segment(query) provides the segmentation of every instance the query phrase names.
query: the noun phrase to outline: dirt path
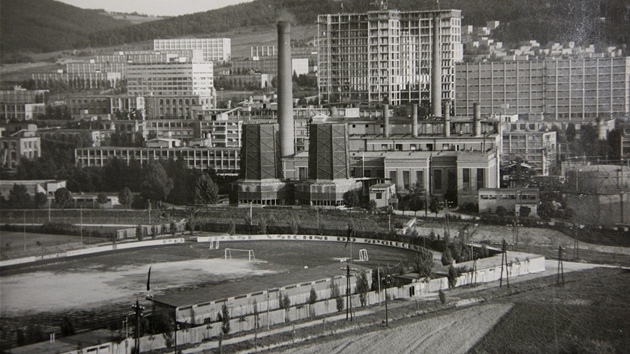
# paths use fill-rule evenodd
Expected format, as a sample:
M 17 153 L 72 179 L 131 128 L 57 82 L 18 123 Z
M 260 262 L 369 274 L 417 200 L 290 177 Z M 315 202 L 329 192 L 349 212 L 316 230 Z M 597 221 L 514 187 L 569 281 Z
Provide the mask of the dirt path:
M 482 305 L 464 309 L 440 316 L 388 330 L 382 330 L 359 335 L 349 336 L 343 339 L 297 348 L 292 348 L 286 352 L 306 354 L 311 353 L 420 353 L 465 353 L 471 348 L 512 308 L 512 304 L 493 304 L 491 305 Z

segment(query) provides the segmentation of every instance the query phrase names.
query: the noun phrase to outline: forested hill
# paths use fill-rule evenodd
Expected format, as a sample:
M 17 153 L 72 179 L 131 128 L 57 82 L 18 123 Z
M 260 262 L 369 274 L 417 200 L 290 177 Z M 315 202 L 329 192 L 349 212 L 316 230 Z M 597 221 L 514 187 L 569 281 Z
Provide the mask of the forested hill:
M 82 48 L 88 45 L 95 47 L 124 44 L 161 38 L 173 38 L 189 36 L 211 37 L 240 28 L 272 25 L 280 19 L 288 20 L 297 25 L 314 24 L 318 14 L 339 13 L 343 2 L 344 12 L 362 12 L 374 9 L 372 0 L 259 0 L 215 10 L 134 25 L 102 15 L 93 10 L 84 10 L 50 0 L 0 0 L 0 43 L 3 56 L 18 50 L 31 50 L 37 52 L 44 52 L 62 49 Z M 464 25 L 485 25 L 486 21 L 497 20 L 502 24 L 493 36 L 509 46 L 525 40 L 536 39 L 543 45 L 551 41 L 561 42 L 574 41 L 578 44 L 596 43 L 618 45 L 623 44 L 630 45 L 630 2 L 626 0 L 440 0 L 441 9 L 462 9 Z M 403 10 L 424 10 L 436 8 L 436 0 L 389 0 L 389 8 Z
M 496 35 L 498 40 L 502 40 L 508 44 L 515 44 L 524 40 L 536 39 L 544 45 L 550 41 L 566 42 L 573 41 L 579 44 L 600 42 L 611 44 L 630 44 L 630 3 L 626 0 L 440 0 L 440 7 L 446 9 L 461 9 L 464 17 L 462 24 L 485 25 L 486 21 L 497 20 L 501 21 L 502 25 Z M 327 0 L 256 0 L 251 2 L 206 12 L 172 18 L 109 31 L 94 33 L 90 35 L 92 46 L 99 46 L 134 42 L 158 38 L 172 38 L 191 35 L 210 36 L 237 28 L 273 24 L 280 19 L 287 19 L 296 24 L 303 25 L 315 23 L 318 14 L 335 13 L 340 11 L 341 1 Z M 389 8 L 403 10 L 424 10 L 436 8 L 436 0 L 389 0 Z M 362 12 L 375 9 L 369 0 L 343 0 L 344 12 Z
M 89 45 L 88 33 L 112 29 L 128 25 L 128 22 L 119 20 L 100 14 L 94 10 L 86 10 L 59 2 L 50 0 L 0 0 L 0 51 L 4 57 L 18 51 L 49 52 L 59 50 L 85 47 Z

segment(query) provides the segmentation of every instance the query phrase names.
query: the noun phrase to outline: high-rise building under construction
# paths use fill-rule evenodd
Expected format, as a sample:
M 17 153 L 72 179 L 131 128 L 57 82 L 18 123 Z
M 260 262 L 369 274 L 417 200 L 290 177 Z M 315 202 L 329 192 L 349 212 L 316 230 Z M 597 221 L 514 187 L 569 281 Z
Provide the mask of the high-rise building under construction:
M 455 63 L 463 59 L 463 51 L 461 41 L 461 10 L 406 11 L 390 10 L 383 10 L 364 13 L 346 13 L 318 15 L 318 83 L 320 96 L 327 102 L 360 101 L 380 102 L 395 105 L 410 103 L 417 103 L 425 107 L 431 107 L 434 85 L 441 90 L 441 100 L 454 100 Z M 440 48 L 438 56 L 434 56 L 434 43 Z M 436 27 L 439 31 L 437 37 L 433 36 Z M 435 19 L 439 19 L 439 26 L 434 26 Z M 440 65 L 434 66 L 436 58 Z M 433 38 L 439 38 L 437 42 Z

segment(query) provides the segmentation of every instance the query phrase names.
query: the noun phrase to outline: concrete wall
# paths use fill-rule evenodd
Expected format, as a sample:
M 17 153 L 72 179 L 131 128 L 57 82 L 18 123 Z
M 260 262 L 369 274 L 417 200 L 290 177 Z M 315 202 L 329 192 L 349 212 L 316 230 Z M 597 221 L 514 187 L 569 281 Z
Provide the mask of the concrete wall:
M 60 258 L 84 255 L 104 252 L 116 250 L 129 249 L 133 248 L 176 244 L 185 242 L 183 238 L 178 238 L 174 239 L 168 239 L 145 241 L 136 242 L 130 243 L 116 244 L 105 246 L 95 247 L 68 251 L 59 253 L 13 259 L 10 260 L 0 261 L 0 268 L 8 266 L 33 262 L 43 260 Z

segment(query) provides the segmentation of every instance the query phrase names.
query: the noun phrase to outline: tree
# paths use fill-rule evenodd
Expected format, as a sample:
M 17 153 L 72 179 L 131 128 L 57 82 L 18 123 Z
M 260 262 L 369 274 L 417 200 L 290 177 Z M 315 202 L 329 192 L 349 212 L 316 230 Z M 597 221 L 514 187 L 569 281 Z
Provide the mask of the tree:
M 498 206 L 496 209 L 496 214 L 500 217 L 502 218 L 506 216 L 507 214 L 507 210 L 506 208 L 502 206 Z
M 106 194 L 102 192 L 98 194 L 97 199 L 97 203 L 100 204 L 105 204 L 109 202 L 109 200 Z
M 42 192 L 38 192 L 35 196 L 35 204 L 37 208 L 42 208 L 47 205 L 48 199 L 46 194 Z
M 566 130 L 565 134 L 566 136 L 566 140 L 570 143 L 574 142 L 577 134 L 576 128 L 574 123 L 572 122 L 570 122 L 567 127 Z
M 457 279 L 459 276 L 459 270 L 452 265 L 449 267 L 448 276 L 448 280 L 449 288 L 453 288 L 455 287 L 457 283 Z
M 63 210 L 64 208 L 70 204 L 72 200 L 72 196 L 70 191 L 66 188 L 61 188 L 55 191 L 55 203 L 60 206 L 61 206 Z
M 222 333 L 226 335 L 230 332 L 230 315 L 229 310 L 226 303 L 225 302 L 222 306 L 221 317 L 222 324 L 221 325 Z
M 213 204 L 217 202 L 218 198 L 218 188 L 214 181 L 205 173 L 198 177 L 196 181 L 194 189 L 194 204 L 204 204 L 207 208 L 207 204 Z
M 188 225 L 190 229 L 191 233 L 192 236 L 194 232 L 198 221 L 198 215 L 199 211 L 198 207 L 190 206 L 186 208 L 186 213 Z
M 433 264 L 433 254 L 428 249 L 422 249 L 414 255 L 414 271 L 422 277 L 428 277 L 431 275 Z
M 414 211 L 414 215 L 416 215 L 417 211 L 422 210 L 424 207 L 424 201 L 423 197 L 417 194 L 413 194 L 411 198 L 408 205 L 410 210 Z
M 142 186 L 142 194 L 146 199 L 161 201 L 166 199 L 173 187 L 173 180 L 169 177 L 168 177 L 164 168 L 161 163 L 150 161 L 145 168 Z
M 355 289 L 355 293 L 359 293 L 359 298 L 362 306 L 366 306 L 367 294 L 370 290 L 369 283 L 367 277 L 367 275 L 365 271 L 361 271 L 357 276 L 356 284 Z
M 377 208 L 377 204 L 375 200 L 370 200 L 368 204 L 368 209 L 370 212 L 374 212 Z
M 445 248 L 444 252 L 442 254 L 441 261 L 443 265 L 448 265 L 452 264 L 453 260 L 453 259 L 450 248 L 449 249 L 448 244 Z
M 118 196 L 119 202 L 126 208 L 124 209 L 128 209 L 131 204 L 133 200 L 133 197 L 131 191 L 128 187 L 124 187 L 119 193 Z
M 436 196 L 431 196 L 429 204 L 429 210 L 437 215 L 439 211 L 443 208 L 441 200 Z
M 235 232 L 235 224 L 233 220 L 231 220 L 228 226 L 227 232 L 229 235 L 233 235 Z
M 520 206 L 519 211 L 519 215 L 522 217 L 527 217 L 529 216 L 531 212 L 531 208 L 527 206 Z
M 316 290 L 315 291 L 314 287 L 311 287 L 309 296 L 308 301 L 308 303 L 312 305 L 316 303 L 318 298 Z
M 345 192 L 343 196 L 344 204 L 349 208 L 351 208 L 359 205 L 360 201 L 359 193 L 355 190 L 351 191 L 349 191 Z
M 330 294 L 331 299 L 335 299 L 336 303 L 336 307 L 339 312 L 343 311 L 344 307 L 344 302 L 342 297 L 340 297 L 340 292 L 339 287 L 334 281 L 334 279 L 331 279 L 330 288 Z
M 28 193 L 26 186 L 22 184 L 14 184 L 12 188 L 9 192 L 9 198 L 8 200 L 11 207 L 20 209 L 28 207 L 30 205 L 31 199 L 30 195 Z

